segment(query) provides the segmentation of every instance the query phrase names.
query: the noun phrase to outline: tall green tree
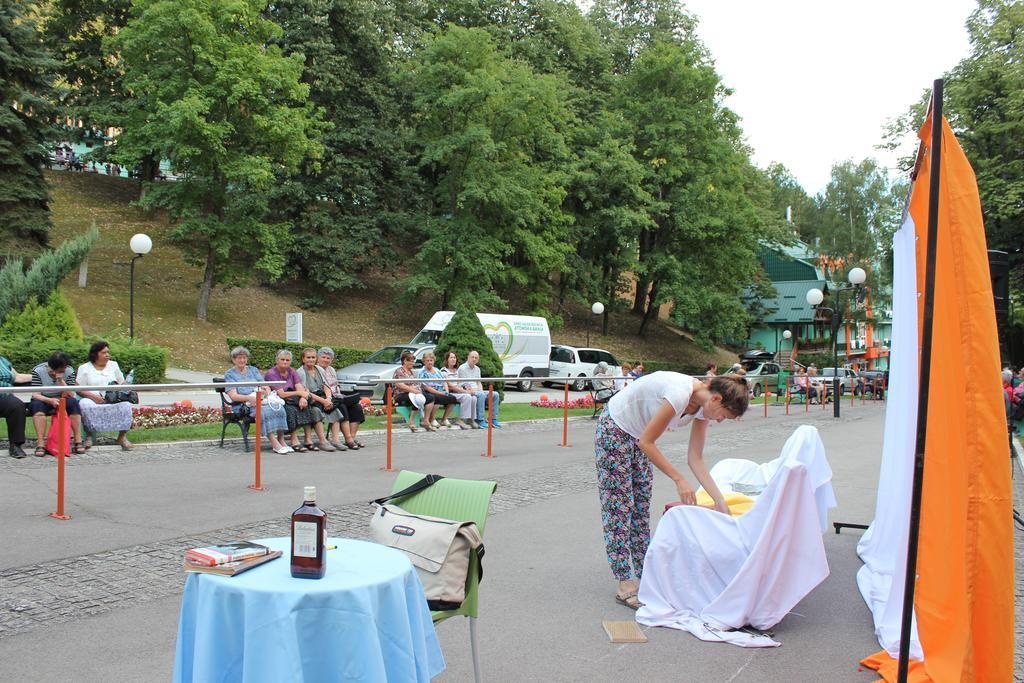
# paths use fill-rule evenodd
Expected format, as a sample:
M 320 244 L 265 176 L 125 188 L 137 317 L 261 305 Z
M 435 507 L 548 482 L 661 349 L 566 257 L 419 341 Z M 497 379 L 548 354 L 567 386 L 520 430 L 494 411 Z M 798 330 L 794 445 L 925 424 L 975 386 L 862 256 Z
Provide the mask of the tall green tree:
M 105 51 L 103 43 L 125 26 L 131 15 L 132 0 L 49 0 L 43 25 L 46 45 L 57 61 L 57 98 L 64 115 L 81 124 L 65 127 L 65 133 L 71 140 L 123 124 L 124 105 L 130 95 L 122 83 L 123 71 L 121 60 Z M 98 146 L 93 153 L 106 153 L 108 147 Z M 148 170 L 155 171 L 155 164 L 150 160 Z
M 813 198 L 809 196 L 796 178 L 785 166 L 779 163 L 771 163 L 764 172 L 769 184 L 771 212 L 776 216 L 790 216 L 792 230 L 805 242 L 813 241 L 816 233 L 818 221 L 818 208 Z
M 419 58 L 404 72 L 402 83 L 413 95 L 413 134 L 421 179 L 426 189 L 428 206 L 423 221 L 425 230 L 412 265 L 414 273 L 400 282 L 406 298 L 440 294 L 441 306 L 503 307 L 506 303 L 499 290 L 513 285 L 526 291 L 530 309 L 539 309 L 550 301 L 549 273 L 565 268 L 568 222 L 560 207 L 566 193 L 560 181 L 560 163 L 567 155 L 563 132 L 570 123 L 561 79 L 540 74 L 500 53 L 486 30 L 452 27 L 432 41 Z
M 845 161 L 833 164 L 830 180 L 824 191 L 816 199 L 818 209 L 817 221 L 811 233 L 815 245 L 821 253 L 861 264 L 874 262 L 890 242 L 895 229 L 898 225 L 903 196 L 899 189 L 895 190 L 887 171 L 871 158 L 859 162 Z
M 114 157 L 128 161 L 155 149 L 181 177 L 175 182 L 155 183 L 142 201 L 142 205 L 167 209 L 175 225 L 168 238 L 182 249 L 188 260 L 204 267 L 196 317 L 205 321 L 213 285 L 257 272 L 273 280 L 283 274 L 290 242 L 288 222 L 268 220 L 268 200 L 275 181 L 296 171 L 305 159 L 320 155 L 319 135 L 321 123 L 308 98 L 309 86 L 301 82 L 303 55 L 286 55 L 276 44 L 282 29 L 264 17 L 265 0 L 136 0 L 132 20 L 106 44 L 124 60 L 124 85 L 131 93 L 125 129 L 118 139 Z
M 30 5 L 22 0 L 0 4 L 0 132 L 0 236 L 6 248 L 16 250 L 34 243 L 38 247 L 46 244 L 50 225 L 47 186 L 42 173 L 47 160 L 44 144 L 52 132 L 51 123 L 52 109 L 49 100 L 52 94 L 51 74 L 54 64 L 44 51 L 35 22 L 29 14 Z
M 720 103 L 727 92 L 701 46 L 695 42 L 658 42 L 642 50 L 617 92 L 617 105 L 631 127 L 636 158 L 645 167 L 643 186 L 653 199 L 650 213 L 654 225 L 639 232 L 634 313 L 644 316 L 638 332 L 642 335 L 663 304 L 672 303 L 675 320 L 695 331 L 703 342 L 742 334 L 747 318 L 739 295 L 756 273 L 758 240 L 776 237 L 783 220 L 769 220 L 764 211 L 769 202 L 766 180 L 749 162 L 749 151 L 742 145 L 736 116 Z
M 399 65 L 398 49 L 401 16 L 392 4 L 383 0 L 283 0 L 270 5 L 267 15 L 284 29 L 278 42 L 284 51 L 303 54 L 305 60 L 302 81 L 309 86 L 311 99 L 333 125 L 322 137 L 323 159 L 304 162 L 299 173 L 279 184 L 273 203 L 279 214 L 291 222 L 295 238 L 317 245 L 316 258 L 301 250 L 293 252 L 289 270 L 330 290 L 363 286 L 361 275 L 370 270 L 386 268 L 396 260 L 392 244 L 411 232 L 420 191 L 414 167 L 410 163 L 401 111 L 403 94 L 393 81 Z

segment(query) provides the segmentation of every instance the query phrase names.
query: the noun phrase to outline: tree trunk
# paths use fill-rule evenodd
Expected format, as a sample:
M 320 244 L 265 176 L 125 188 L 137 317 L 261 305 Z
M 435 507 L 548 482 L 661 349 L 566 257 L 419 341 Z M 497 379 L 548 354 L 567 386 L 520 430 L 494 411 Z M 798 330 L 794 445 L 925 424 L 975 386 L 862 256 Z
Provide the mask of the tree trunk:
M 557 313 L 560 314 L 564 311 L 564 303 L 570 277 L 568 273 L 560 273 L 559 281 L 558 304 Z
M 643 314 L 645 309 L 644 305 L 647 297 L 650 281 L 646 275 L 639 277 L 635 277 L 636 281 L 636 289 L 634 298 L 633 309 L 633 314 Z M 639 239 L 639 246 L 638 263 L 641 264 L 645 261 L 650 251 L 653 236 L 651 230 L 642 230 Z
M 652 315 L 656 315 L 658 306 L 655 304 L 658 287 L 658 283 L 654 282 L 651 287 L 646 309 L 637 335 L 644 338 L 647 327 Z
M 203 321 L 207 320 L 209 298 L 212 290 L 214 278 L 216 256 L 214 248 L 211 245 L 208 251 L 203 283 L 201 289 L 200 296 L 197 308 L 197 318 Z
M 145 197 L 147 183 L 151 182 L 155 179 L 159 166 L 159 162 L 155 155 L 151 153 L 144 156 L 140 163 L 140 174 L 139 178 L 140 182 L 139 201 L 143 200 Z

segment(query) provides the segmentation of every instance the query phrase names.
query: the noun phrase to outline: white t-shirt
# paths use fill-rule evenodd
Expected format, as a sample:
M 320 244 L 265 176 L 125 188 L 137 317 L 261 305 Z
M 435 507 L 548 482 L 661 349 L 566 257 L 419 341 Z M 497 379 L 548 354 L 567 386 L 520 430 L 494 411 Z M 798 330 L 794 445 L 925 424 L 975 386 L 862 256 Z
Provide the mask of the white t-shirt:
M 615 394 L 608 402 L 608 408 L 611 419 L 622 429 L 635 438 L 639 438 L 666 399 L 673 406 L 675 414 L 668 426 L 669 428 L 689 424 L 694 419 L 704 420 L 702 407 L 694 414 L 682 416 L 689 403 L 693 390 L 694 377 L 670 371 L 658 371 L 643 376 L 630 383 L 625 389 Z
M 79 367 L 76 374 L 78 385 L 108 385 L 112 382 L 124 383 L 124 377 L 117 362 L 109 359 L 102 372 L 94 367 L 92 363 L 87 362 Z

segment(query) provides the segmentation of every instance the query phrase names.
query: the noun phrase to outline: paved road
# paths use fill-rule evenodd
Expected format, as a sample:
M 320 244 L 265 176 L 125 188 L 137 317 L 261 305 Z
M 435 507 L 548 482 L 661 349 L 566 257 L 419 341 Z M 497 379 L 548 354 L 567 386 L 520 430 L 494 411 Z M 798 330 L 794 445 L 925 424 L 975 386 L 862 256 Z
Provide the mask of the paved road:
M 287 535 L 288 513 L 297 506 L 303 485 L 316 484 L 329 515 L 331 535 L 365 537 L 369 499 L 389 490 L 394 475 L 380 470 L 383 458 L 381 434 L 370 434 L 367 450 L 267 457 L 263 477 L 265 493 L 251 492 L 252 458 L 233 448 L 186 447 L 140 448 L 131 453 L 97 449 L 71 459 L 67 470 L 69 522 L 53 521 L 54 465 L 51 459 L 0 460 L 0 535 L 0 680 L 67 681 L 165 681 L 171 669 L 183 577 L 179 565 L 185 548 L 219 540 Z M 480 458 L 483 442 L 480 432 L 400 433 L 395 438 L 395 466 L 468 478 L 491 478 L 498 482 L 487 530 L 487 573 L 481 592 L 480 634 L 484 669 L 488 680 L 870 681 L 873 675 L 858 671 L 857 660 L 877 649 L 868 613 L 855 588 L 857 532 L 824 536 L 832 574 L 775 629 L 782 648 L 753 651 L 698 641 L 687 634 L 664 629 L 649 629 L 647 645 L 609 645 L 601 627 L 601 619 L 629 619 L 633 613 L 612 602 L 614 586 L 604 557 L 592 459 L 592 421 L 573 421 L 569 448 L 557 447 L 562 433 L 555 423 L 514 424 L 495 434 L 495 459 Z M 712 463 L 729 456 L 771 460 L 796 425 L 809 422 L 820 429 L 832 467 L 839 505 L 834 520 L 869 521 L 874 505 L 882 425 L 882 406 L 870 404 L 846 411 L 839 422 L 823 411 L 716 425 L 706 453 Z M 473 680 L 465 621 L 453 620 L 437 628 L 448 666 L 438 681 Z M 685 462 L 687 430 L 665 436 L 665 453 L 678 464 Z M 662 502 L 674 497 L 671 482 L 658 474 L 654 492 L 656 519 Z

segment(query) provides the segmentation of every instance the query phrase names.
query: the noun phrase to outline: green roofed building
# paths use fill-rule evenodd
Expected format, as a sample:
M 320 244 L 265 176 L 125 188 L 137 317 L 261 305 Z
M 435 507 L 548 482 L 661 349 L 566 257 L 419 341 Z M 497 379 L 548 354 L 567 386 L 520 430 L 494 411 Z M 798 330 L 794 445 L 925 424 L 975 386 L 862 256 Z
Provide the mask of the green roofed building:
M 802 241 L 791 245 L 762 245 L 760 256 L 763 269 L 775 291 L 775 295 L 757 296 L 753 288 L 746 289 L 745 300 L 755 316 L 746 345 L 749 349 L 762 349 L 772 352 L 784 367 L 789 368 L 791 357 L 800 362 L 800 354 L 831 352 L 830 315 L 806 303 L 807 292 L 815 287 L 827 295 L 835 288 L 828 274 L 818 264 L 818 257 Z M 885 370 L 888 360 L 888 341 L 891 336 L 891 321 L 887 312 L 875 310 L 872 325 L 863 322 L 850 324 L 850 351 L 847 359 L 846 324 L 838 332 L 839 364 L 855 363 L 862 367 L 869 365 Z M 784 330 L 791 331 L 791 339 L 784 339 Z M 843 295 L 844 304 L 851 295 Z

